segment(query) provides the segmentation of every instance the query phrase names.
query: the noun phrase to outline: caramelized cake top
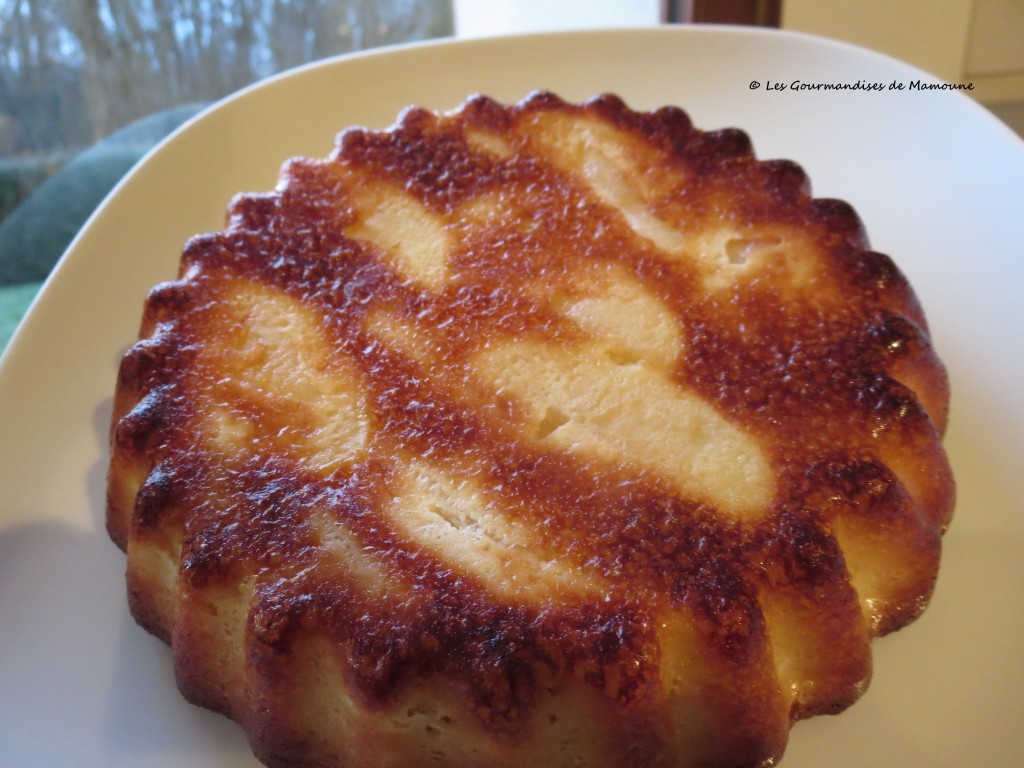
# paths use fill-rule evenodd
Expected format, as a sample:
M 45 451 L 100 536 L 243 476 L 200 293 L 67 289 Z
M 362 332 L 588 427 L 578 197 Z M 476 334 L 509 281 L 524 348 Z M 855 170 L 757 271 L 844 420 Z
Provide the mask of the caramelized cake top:
M 354 690 L 367 701 L 384 701 L 414 680 L 444 675 L 462 682 L 482 723 L 497 731 L 514 732 L 547 682 L 568 674 L 605 692 L 625 712 L 676 696 L 684 678 L 696 680 L 717 708 L 755 724 L 837 710 L 857 698 L 870 672 L 870 636 L 898 628 L 920 613 L 930 595 L 953 484 L 941 447 L 948 394 L 944 370 L 931 349 L 924 318 L 904 277 L 888 257 L 871 251 L 856 215 L 844 202 L 812 199 L 805 174 L 791 161 L 758 162 L 742 131 L 697 131 L 679 108 L 634 113 L 613 95 L 574 105 L 539 92 L 511 108 L 477 96 L 449 114 L 410 108 L 389 131 L 347 130 L 327 160 L 291 160 L 273 194 L 238 196 L 224 231 L 194 238 L 185 249 L 180 278 L 151 292 L 139 342 L 124 360 L 115 409 L 114 453 L 126 456 L 135 480 L 110 508 L 134 507 L 133 527 L 181 531 L 180 589 L 246 583 L 253 592 L 249 629 L 260 646 L 284 655 L 302 630 L 320 633 L 343 647 Z M 112 514 L 111 533 L 123 546 L 130 533 Z

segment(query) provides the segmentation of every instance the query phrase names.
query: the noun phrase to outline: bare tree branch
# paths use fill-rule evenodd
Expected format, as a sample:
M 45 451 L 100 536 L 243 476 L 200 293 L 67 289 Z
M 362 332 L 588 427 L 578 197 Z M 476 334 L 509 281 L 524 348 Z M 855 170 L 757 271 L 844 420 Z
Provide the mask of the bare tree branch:
M 75 143 L 73 137 L 83 133 L 95 140 L 141 116 L 182 103 L 213 100 L 270 74 L 327 56 L 447 32 L 451 29 L 451 0 L 0 0 L 0 113 L 22 124 L 17 136 L 44 143 Z M 48 132 L 40 125 L 47 111 L 62 124 Z

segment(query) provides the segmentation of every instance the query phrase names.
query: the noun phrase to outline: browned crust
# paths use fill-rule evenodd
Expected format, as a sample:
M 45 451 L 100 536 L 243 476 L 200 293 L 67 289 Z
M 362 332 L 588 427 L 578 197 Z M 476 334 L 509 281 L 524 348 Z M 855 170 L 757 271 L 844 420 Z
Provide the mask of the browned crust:
M 173 645 L 180 687 L 189 699 L 240 720 L 268 765 L 365 765 L 375 750 L 395 748 L 396 765 L 421 765 L 415 746 L 372 725 L 432 680 L 471 715 L 464 732 L 497 748 L 483 764 L 520 760 L 522 743 L 546 743 L 535 732 L 545 707 L 569 701 L 592 712 L 606 765 L 768 765 L 782 753 L 792 720 L 845 708 L 861 695 L 870 676 L 870 637 L 897 629 L 919 615 L 932 593 L 954 485 L 941 445 L 950 388 L 912 289 L 889 257 L 870 251 L 860 220 L 845 202 L 813 199 L 803 170 L 788 161 L 759 162 L 742 131 L 701 132 L 675 107 L 639 114 L 608 94 L 576 106 L 541 92 L 510 108 L 476 96 L 448 116 L 410 108 L 389 132 L 346 131 L 330 160 L 291 162 L 275 193 L 236 199 L 225 231 L 196 238 L 185 248 L 179 280 L 155 288 L 147 302 L 139 341 L 123 359 L 114 402 L 107 524 L 112 539 L 129 553 L 129 601 L 138 623 Z M 443 327 L 446 353 L 456 360 L 481 338 L 560 333 L 547 314 L 514 291 L 532 273 L 560 281 L 582 256 L 623 265 L 687 322 L 686 359 L 672 375 L 768 445 L 781 488 L 762 521 L 740 524 L 653 481 L 614 470 L 586 476 L 566 457 L 508 440 L 508 429 L 460 401 L 457 382 L 423 381 L 412 364 L 367 335 L 365 320 L 375 305 Z M 356 365 L 374 416 L 380 451 L 327 477 L 316 477 L 285 456 L 254 453 L 225 460 L 202 449 L 196 432 L 215 371 L 202 355 L 227 284 L 269 285 L 317 312 L 338 353 Z M 688 178 L 668 202 L 711 220 L 725 211 L 739 225 L 800 227 L 821 255 L 822 304 L 783 301 L 771 280 L 714 296 L 701 291 L 692 268 L 667 263 L 591 201 L 578 221 L 570 211 L 586 194 L 532 150 L 518 126 L 550 113 L 597 118 L 641 142 L 665 170 Z M 486 457 L 486 475 L 569 561 L 615 586 L 601 604 L 554 598 L 543 606 L 495 600 L 481 585 L 403 539 L 382 517 L 391 450 L 448 457 Z M 540 236 L 472 231 L 455 258 L 467 281 L 431 298 L 397 279 L 373 250 L 343 234 L 355 215 L 338 166 L 400 185 L 431 210 L 446 216 L 472 196 L 510 184 L 530 187 Z M 417 585 L 404 605 L 365 598 L 344 571 L 325 566 L 309 517 L 313 509 L 345 522 L 363 549 L 386 562 L 395 581 Z M 667 647 L 656 626 L 668 615 L 685 625 L 709 724 L 682 745 L 684 727 L 665 718 L 673 696 L 661 674 Z M 352 716 L 349 727 L 344 746 L 288 717 L 289 708 L 317 717 L 301 700 L 310 680 L 326 670 L 372 720 Z M 783 634 L 796 644 L 806 685 L 790 696 L 775 657 Z M 464 132 L 471 129 L 506 137 L 513 151 L 505 160 L 472 149 Z M 176 566 L 171 592 L 155 564 L 162 556 Z M 857 590 L 881 589 L 866 611 Z M 282 415 L 264 414 L 268 432 Z

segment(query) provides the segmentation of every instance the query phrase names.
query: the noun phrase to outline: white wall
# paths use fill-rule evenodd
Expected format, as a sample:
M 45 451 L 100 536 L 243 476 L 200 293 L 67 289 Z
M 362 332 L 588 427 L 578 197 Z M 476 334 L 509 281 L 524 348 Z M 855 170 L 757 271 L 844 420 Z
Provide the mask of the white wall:
M 982 101 L 994 102 L 1024 99 L 1024 0 L 856 0 L 783 0 L 782 27 L 809 32 L 854 43 L 889 54 L 915 65 L 949 82 L 974 82 L 974 96 Z
M 661 0 L 503 0 L 499 3 L 492 0 L 453 0 L 455 30 L 457 37 L 475 37 L 499 34 L 588 28 L 650 26 L 658 24 L 660 20 Z

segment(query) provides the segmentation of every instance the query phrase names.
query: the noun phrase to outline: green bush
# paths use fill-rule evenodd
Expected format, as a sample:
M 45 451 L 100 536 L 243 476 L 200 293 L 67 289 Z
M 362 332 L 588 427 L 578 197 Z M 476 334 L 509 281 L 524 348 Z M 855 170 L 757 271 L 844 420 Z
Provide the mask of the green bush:
M 0 158 L 0 222 L 5 219 L 47 179 L 60 170 L 67 158 L 54 156 L 27 158 Z
M 141 156 L 140 150 L 100 146 L 80 155 L 55 175 L 46 179 L 22 205 L 0 224 L 0 286 L 44 279 L 76 233 L 110 190 Z

